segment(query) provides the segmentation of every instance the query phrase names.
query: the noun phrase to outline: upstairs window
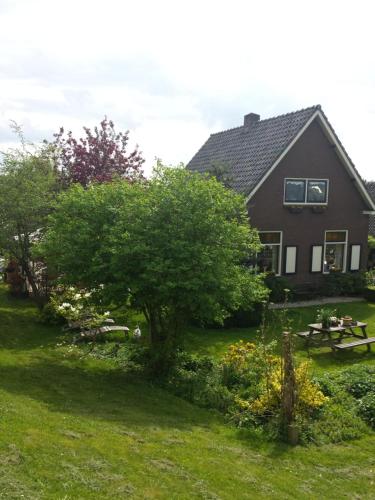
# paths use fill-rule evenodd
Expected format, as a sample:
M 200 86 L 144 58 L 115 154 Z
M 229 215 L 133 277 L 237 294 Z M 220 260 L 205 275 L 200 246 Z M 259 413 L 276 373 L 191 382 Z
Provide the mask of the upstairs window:
M 324 179 L 285 179 L 284 194 L 284 204 L 308 204 L 312 205 L 323 204 L 327 204 L 328 196 L 328 180 Z

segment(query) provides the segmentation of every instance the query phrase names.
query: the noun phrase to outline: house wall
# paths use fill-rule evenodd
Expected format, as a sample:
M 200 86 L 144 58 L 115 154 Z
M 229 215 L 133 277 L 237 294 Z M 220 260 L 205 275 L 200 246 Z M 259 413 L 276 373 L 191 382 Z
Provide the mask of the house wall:
M 324 238 L 325 230 L 348 230 L 347 265 L 349 265 L 350 249 L 350 244 L 361 244 L 361 267 L 365 269 L 367 258 L 367 241 L 369 218 L 362 214 L 362 210 L 369 210 L 362 198 L 334 149 L 325 136 L 319 124 L 314 121 L 299 139 L 248 203 L 248 209 L 251 225 L 262 231 L 283 231 L 282 252 L 282 274 L 284 274 L 285 245 L 297 246 L 297 274 L 287 276 L 293 283 L 316 283 L 322 275 L 310 273 L 311 263 L 311 245 L 324 245 Z M 313 213 L 311 207 L 304 207 L 301 213 L 291 213 L 290 209 L 283 206 L 284 190 L 284 178 L 314 178 L 329 179 L 328 205 L 324 213 Z

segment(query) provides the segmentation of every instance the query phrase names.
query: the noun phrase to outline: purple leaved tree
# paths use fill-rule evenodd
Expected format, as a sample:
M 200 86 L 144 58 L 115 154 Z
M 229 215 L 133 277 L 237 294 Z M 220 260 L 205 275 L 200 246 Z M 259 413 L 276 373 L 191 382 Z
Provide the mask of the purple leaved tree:
M 127 153 L 128 138 L 129 132 L 116 132 L 113 122 L 105 117 L 100 123 L 99 127 L 95 126 L 93 131 L 87 127 L 83 127 L 85 133 L 84 137 L 76 139 L 70 131 L 66 133 L 62 127 L 58 133 L 54 134 L 55 139 L 52 144 L 56 152 L 56 160 L 58 169 L 63 185 L 67 187 L 74 183 L 79 183 L 85 187 L 94 182 L 102 183 L 110 181 L 117 176 L 132 182 L 143 179 L 143 173 L 142 166 L 145 161 L 137 145 L 131 153 Z

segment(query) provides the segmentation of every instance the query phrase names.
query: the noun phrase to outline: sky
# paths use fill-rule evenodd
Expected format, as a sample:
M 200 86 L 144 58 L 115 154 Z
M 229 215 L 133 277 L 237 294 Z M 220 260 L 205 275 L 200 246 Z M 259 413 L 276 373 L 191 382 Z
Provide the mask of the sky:
M 14 135 L 8 125 L 12 119 L 22 126 L 27 139 L 36 142 L 47 139 L 62 126 L 80 136 L 83 126 L 95 126 L 105 115 L 113 120 L 118 130 L 129 130 L 131 145 L 138 144 L 146 160 L 146 169 L 149 173 L 157 157 L 167 164 L 187 163 L 211 133 L 241 125 L 245 114 L 255 112 L 265 118 L 320 104 L 361 175 L 367 180 L 375 180 L 375 162 L 373 152 L 375 137 L 375 3 L 361 0 L 269 1 L 153 0 L 63 0 L 0 0 L 0 151 L 14 144 Z

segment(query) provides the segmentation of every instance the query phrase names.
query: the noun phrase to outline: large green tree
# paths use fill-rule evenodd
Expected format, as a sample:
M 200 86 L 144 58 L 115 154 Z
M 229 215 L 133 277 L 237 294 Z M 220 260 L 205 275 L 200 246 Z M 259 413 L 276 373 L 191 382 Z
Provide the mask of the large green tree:
M 51 211 L 58 187 L 55 171 L 47 148 L 35 150 L 31 153 L 22 148 L 10 152 L 4 155 L 0 171 L 0 247 L 1 251 L 17 261 L 30 285 L 34 296 L 38 301 L 41 297 L 41 291 L 32 261 L 32 253 L 34 244 L 44 229 L 47 216 Z
M 149 325 L 153 345 L 163 342 L 172 343 L 176 341 L 186 321 L 194 319 L 204 322 L 221 321 L 232 311 L 243 305 L 248 306 L 262 294 L 261 281 L 242 264 L 259 245 L 256 231 L 250 228 L 243 198 L 227 189 L 214 178 L 207 178 L 180 168 L 167 168 L 159 167 L 150 182 L 129 184 L 121 181 L 91 186 L 86 190 L 79 186 L 75 186 L 60 196 L 56 209 L 50 218 L 42 249 L 68 283 L 78 283 L 97 288 L 102 284 L 104 297 L 109 301 L 123 303 L 129 300 L 144 313 Z

